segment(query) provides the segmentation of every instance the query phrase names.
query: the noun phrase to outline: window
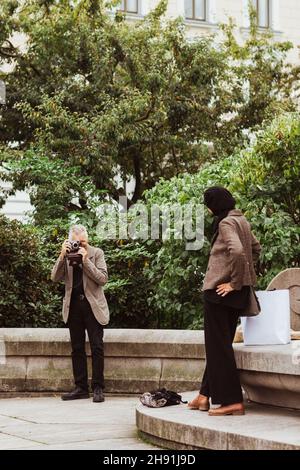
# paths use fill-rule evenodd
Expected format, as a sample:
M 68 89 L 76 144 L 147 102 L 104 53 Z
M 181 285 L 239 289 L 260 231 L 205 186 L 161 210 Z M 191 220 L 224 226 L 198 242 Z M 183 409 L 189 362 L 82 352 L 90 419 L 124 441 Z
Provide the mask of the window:
M 270 16 L 271 11 L 270 0 L 256 0 L 255 3 L 257 14 L 257 18 L 258 26 L 262 28 L 269 28 L 270 26 Z
M 1 79 L 0 82 L 0 106 L 2 103 L 2 105 L 6 103 L 6 88 L 5 81 L 4 83 Z
M 133 13 L 137 14 L 138 12 L 138 0 L 121 0 L 119 10 L 127 13 Z
M 199 21 L 205 21 L 207 16 L 206 9 L 207 11 L 206 5 L 206 1 L 208 0 L 185 0 L 185 16 L 187 19 L 191 19 Z

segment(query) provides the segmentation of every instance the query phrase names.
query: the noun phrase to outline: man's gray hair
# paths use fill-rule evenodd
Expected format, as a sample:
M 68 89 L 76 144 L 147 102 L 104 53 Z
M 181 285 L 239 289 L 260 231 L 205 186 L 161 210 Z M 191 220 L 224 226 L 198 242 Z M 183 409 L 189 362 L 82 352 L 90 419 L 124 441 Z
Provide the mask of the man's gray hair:
M 88 239 L 88 234 L 87 230 L 85 226 L 80 224 L 75 224 L 70 227 L 69 234 L 69 239 L 71 239 L 74 232 L 78 234 L 79 233 L 83 233 Z

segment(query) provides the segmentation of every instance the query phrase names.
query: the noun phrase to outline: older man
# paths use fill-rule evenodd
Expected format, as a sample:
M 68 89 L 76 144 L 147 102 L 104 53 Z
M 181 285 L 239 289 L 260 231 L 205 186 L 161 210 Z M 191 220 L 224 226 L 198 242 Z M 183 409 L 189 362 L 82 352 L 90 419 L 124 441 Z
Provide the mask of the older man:
M 109 311 L 103 288 L 108 279 L 107 269 L 103 251 L 88 244 L 88 236 L 86 228 L 81 225 L 75 225 L 70 228 L 69 239 L 64 241 L 60 254 L 52 270 L 51 277 L 54 282 L 65 281 L 65 296 L 63 300 L 62 318 L 69 328 L 72 348 L 72 362 L 75 387 L 71 392 L 62 395 L 62 400 L 71 400 L 85 398 L 89 398 L 87 362 L 85 347 L 85 333 L 87 329 L 92 355 L 92 380 L 93 402 L 104 402 L 104 374 L 103 326 L 109 323 Z M 78 252 L 79 262 L 71 265 L 68 256 L 72 241 L 77 241 L 81 244 Z

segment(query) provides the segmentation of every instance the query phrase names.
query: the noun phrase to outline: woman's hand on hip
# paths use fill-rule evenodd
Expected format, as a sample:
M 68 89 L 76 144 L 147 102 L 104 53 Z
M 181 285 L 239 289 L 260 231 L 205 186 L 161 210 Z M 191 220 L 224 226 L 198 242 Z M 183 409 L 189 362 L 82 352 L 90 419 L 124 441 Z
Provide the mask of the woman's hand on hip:
M 216 290 L 217 294 L 222 296 L 222 297 L 226 296 L 229 292 L 233 291 L 234 289 L 231 285 L 230 283 L 225 283 L 218 285 Z

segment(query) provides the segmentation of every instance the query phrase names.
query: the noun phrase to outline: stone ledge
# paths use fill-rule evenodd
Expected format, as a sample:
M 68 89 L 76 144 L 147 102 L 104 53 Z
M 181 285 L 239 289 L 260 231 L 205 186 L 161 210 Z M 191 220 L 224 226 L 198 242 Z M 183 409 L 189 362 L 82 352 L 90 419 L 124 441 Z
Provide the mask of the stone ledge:
M 300 443 L 299 424 L 300 412 L 249 403 L 246 407 L 246 416 L 239 416 L 211 417 L 207 413 L 189 410 L 186 405 L 173 406 L 159 409 L 148 408 L 140 404 L 136 407 L 136 422 L 139 432 L 153 443 L 172 449 L 242 450 L 300 450 Z M 198 392 L 183 393 L 184 399 L 189 400 Z
M 137 329 L 114 329 L 104 328 L 105 355 L 118 357 L 123 354 L 127 357 L 168 357 L 205 358 L 204 335 L 203 331 L 189 330 L 159 330 Z M 68 328 L 2 328 L 0 331 L 0 341 L 5 343 L 6 356 L 41 356 L 45 355 L 58 356 L 70 354 L 70 342 Z M 89 345 L 87 341 L 88 353 L 90 355 Z
M 234 345 L 236 362 L 239 369 L 244 370 L 259 371 L 263 372 L 287 374 L 296 375 L 300 375 L 300 340 L 297 340 L 285 345 L 255 346 L 245 346 L 239 343 Z
M 240 372 L 240 377 L 241 383 L 249 399 L 255 402 L 283 407 L 300 409 L 300 341 L 298 340 L 286 345 L 262 346 L 246 346 L 239 344 L 234 344 L 236 362 Z
M 107 329 L 104 334 L 105 352 L 105 375 L 106 391 L 114 393 L 139 393 L 164 386 L 175 390 L 190 389 L 198 386 L 203 372 L 205 356 L 203 331 Z M 0 356 L 0 392 L 60 392 L 70 389 L 73 383 L 69 334 L 67 328 L 57 329 L 4 329 L 0 330 Z M 87 341 L 89 376 L 91 371 L 91 362 L 89 345 Z

